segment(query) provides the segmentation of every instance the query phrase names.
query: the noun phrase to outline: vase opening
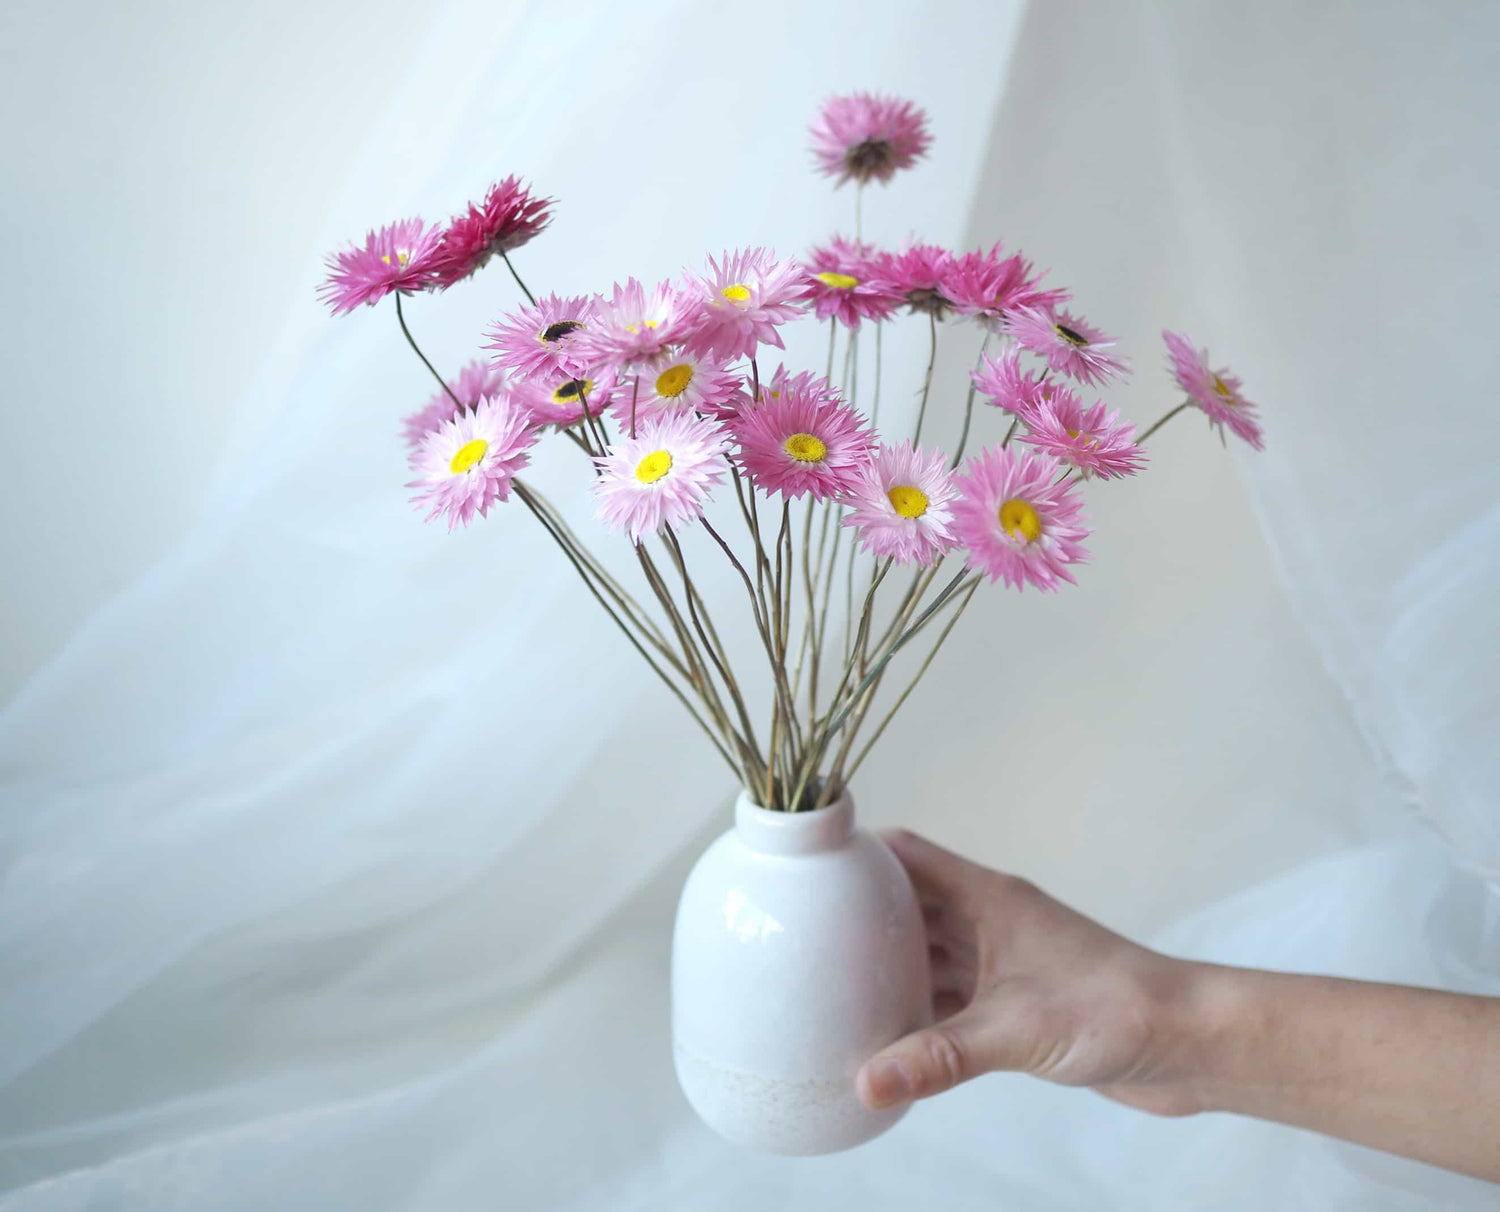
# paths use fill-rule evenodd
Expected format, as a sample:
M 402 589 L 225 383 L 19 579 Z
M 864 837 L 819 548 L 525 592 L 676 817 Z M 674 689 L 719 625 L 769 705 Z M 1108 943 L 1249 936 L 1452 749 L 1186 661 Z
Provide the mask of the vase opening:
M 735 834 L 750 850 L 764 854 L 813 854 L 835 849 L 846 843 L 853 831 L 854 803 L 847 790 L 832 803 L 819 809 L 798 812 L 774 811 L 759 806 L 746 791 L 741 793 L 735 806 Z

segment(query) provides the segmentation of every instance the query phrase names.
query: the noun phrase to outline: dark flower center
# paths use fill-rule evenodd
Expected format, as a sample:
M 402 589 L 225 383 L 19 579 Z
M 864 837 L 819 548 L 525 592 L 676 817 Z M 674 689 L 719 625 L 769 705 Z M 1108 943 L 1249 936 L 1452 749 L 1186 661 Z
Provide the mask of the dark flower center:
M 951 303 L 937 288 L 918 288 L 907 291 L 906 301 L 912 312 L 930 314 L 937 319 L 943 319 Z
M 1076 348 L 1082 348 L 1089 344 L 1089 340 L 1070 327 L 1056 322 L 1055 329 L 1063 339 Z
M 578 379 L 572 379 L 558 386 L 553 393 L 554 400 L 563 401 L 577 398 L 585 388 L 585 381 Z
M 847 149 L 844 155 L 844 166 L 850 174 L 863 180 L 889 166 L 892 160 L 892 146 L 888 141 L 871 138 L 863 141 Z
M 541 334 L 541 340 L 549 344 L 556 343 L 584 326 L 581 322 L 573 320 L 563 320 L 550 324 Z

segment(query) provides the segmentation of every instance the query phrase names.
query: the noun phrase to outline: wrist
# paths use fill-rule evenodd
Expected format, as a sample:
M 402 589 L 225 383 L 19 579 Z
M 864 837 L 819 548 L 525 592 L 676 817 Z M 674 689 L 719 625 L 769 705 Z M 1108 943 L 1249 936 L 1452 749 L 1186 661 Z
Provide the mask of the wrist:
M 1264 1038 L 1269 1028 L 1271 1007 L 1256 972 L 1208 963 L 1177 961 L 1184 966 L 1178 981 L 1179 991 L 1170 1011 L 1173 1022 L 1170 1034 L 1177 1044 L 1170 1066 L 1173 1081 L 1190 1095 L 1193 1106 L 1202 1111 L 1238 1110 L 1245 1082 L 1256 1076 L 1248 1059 L 1257 1053 L 1257 1041 Z

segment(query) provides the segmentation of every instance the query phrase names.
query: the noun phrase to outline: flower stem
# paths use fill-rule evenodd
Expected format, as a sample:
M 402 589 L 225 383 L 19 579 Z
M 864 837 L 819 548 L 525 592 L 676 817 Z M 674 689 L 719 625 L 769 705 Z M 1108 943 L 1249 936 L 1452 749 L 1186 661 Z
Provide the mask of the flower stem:
M 929 360 L 924 381 L 920 408 L 913 438 L 913 447 L 919 444 L 926 413 L 935 364 L 937 333 L 935 316 L 929 312 L 930 336 L 930 347 Z
M 1183 402 L 1167 412 L 1146 430 L 1140 437 L 1135 440 L 1137 445 L 1141 445 L 1168 422 L 1192 404 L 1192 400 L 1184 400 Z
M 460 411 L 465 407 L 448 384 L 419 347 L 406 324 L 402 307 L 402 295 L 399 291 L 394 294 L 398 322 L 409 346 Z
M 521 278 L 516 270 L 507 253 L 502 251 L 501 256 L 517 284 L 532 306 L 536 306 L 536 301 L 532 293 Z

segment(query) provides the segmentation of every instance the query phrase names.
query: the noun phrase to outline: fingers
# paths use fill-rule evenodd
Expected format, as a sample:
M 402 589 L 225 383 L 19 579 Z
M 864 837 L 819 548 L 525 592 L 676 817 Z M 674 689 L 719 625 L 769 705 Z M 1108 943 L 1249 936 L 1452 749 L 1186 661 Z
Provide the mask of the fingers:
M 920 836 L 905 830 L 894 830 L 882 833 L 882 838 L 891 848 L 903 865 L 922 899 L 951 903 L 966 913 L 974 913 L 981 906 L 985 878 L 993 874 L 989 870 L 940 847 Z

